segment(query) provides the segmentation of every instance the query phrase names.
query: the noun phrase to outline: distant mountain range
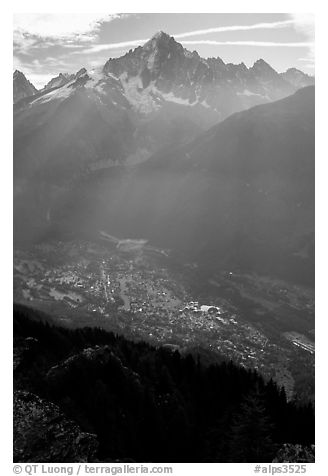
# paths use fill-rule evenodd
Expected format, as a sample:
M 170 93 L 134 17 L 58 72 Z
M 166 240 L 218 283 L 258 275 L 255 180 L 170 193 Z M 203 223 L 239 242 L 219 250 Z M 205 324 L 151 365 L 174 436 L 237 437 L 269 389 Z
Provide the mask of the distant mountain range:
M 145 114 L 159 109 L 163 102 L 171 102 L 191 106 L 201 106 L 215 111 L 218 117 L 222 119 L 233 112 L 255 104 L 274 100 L 289 94 L 296 88 L 304 87 L 314 83 L 314 78 L 294 68 L 290 68 L 284 73 L 279 74 L 262 59 L 256 61 L 252 67 L 247 68 L 244 63 L 237 65 L 224 63 L 219 57 L 204 59 L 195 51 L 191 52 L 187 50 L 172 37 L 163 32 L 158 32 L 144 45 L 130 51 L 122 57 L 109 59 L 104 66 L 97 71 L 87 72 L 84 68 L 76 74 L 60 73 L 39 91 L 43 92 L 70 84 L 72 92 L 89 82 L 88 86 L 99 92 L 109 86 L 114 89 L 120 89 L 132 107 Z M 14 103 L 27 96 L 15 93 Z M 85 79 L 82 83 L 75 81 L 81 77 L 81 71 L 85 74 Z M 119 84 L 107 80 L 114 77 Z M 35 87 L 29 96 L 37 94 Z M 20 74 L 27 81 L 24 75 Z
M 315 79 L 295 69 L 279 74 L 261 58 L 249 69 L 242 63 L 238 65 L 226 64 L 219 58 L 202 59 L 196 51 L 189 51 L 167 34 L 159 32 L 144 45 L 132 50 L 120 58 L 109 59 L 103 67 L 90 71 L 83 68 L 75 74 L 59 74 L 38 92 L 21 73 L 15 72 L 14 78 L 15 126 L 15 145 L 16 165 L 22 160 L 26 164 L 26 155 L 31 156 L 38 167 L 46 161 L 54 162 L 53 157 L 61 157 L 72 171 L 64 174 L 66 178 L 87 168 L 120 163 L 136 163 L 145 160 L 162 147 L 189 142 L 199 133 L 235 112 L 285 97 L 302 87 L 312 84 Z

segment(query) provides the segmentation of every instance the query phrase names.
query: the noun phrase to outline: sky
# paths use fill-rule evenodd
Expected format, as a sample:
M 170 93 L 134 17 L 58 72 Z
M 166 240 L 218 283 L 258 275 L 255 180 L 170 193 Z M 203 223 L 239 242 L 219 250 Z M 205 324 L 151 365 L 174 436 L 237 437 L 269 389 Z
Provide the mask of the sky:
M 259 13 L 144 13 L 102 14 L 92 13 L 70 14 L 66 13 L 48 14 L 21 13 L 14 15 L 13 35 L 14 43 L 14 69 L 21 70 L 37 88 L 41 88 L 52 78 L 62 72 L 74 73 L 83 67 L 90 69 L 103 65 L 109 58 L 122 56 L 130 49 L 143 44 L 157 32 L 161 30 L 171 35 L 185 47 L 191 51 L 195 50 L 203 57 L 220 57 L 224 62 L 237 64 L 244 62 L 249 68 L 257 59 L 262 58 L 279 72 L 295 67 L 309 74 L 314 74 L 314 18 L 313 14 Z

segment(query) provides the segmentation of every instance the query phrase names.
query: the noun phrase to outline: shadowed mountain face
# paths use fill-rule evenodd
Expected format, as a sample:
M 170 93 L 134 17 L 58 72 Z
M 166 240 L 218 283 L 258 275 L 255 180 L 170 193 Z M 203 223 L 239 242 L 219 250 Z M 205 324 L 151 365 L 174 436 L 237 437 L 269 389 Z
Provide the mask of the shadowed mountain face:
M 158 245 L 176 250 L 189 259 L 195 260 L 207 267 L 227 266 L 278 275 L 287 279 L 313 284 L 314 276 L 314 87 L 307 87 L 282 100 L 235 114 L 207 131 L 187 145 L 171 148 L 156 154 L 147 161 L 135 167 L 95 170 L 74 183 L 51 202 L 48 189 L 48 205 L 40 198 L 35 198 L 44 214 L 51 205 L 52 231 L 69 230 L 79 233 L 103 229 L 114 235 L 149 239 Z M 22 217 L 29 217 L 26 200 L 20 202 L 20 214 L 16 213 L 20 229 L 24 228 Z

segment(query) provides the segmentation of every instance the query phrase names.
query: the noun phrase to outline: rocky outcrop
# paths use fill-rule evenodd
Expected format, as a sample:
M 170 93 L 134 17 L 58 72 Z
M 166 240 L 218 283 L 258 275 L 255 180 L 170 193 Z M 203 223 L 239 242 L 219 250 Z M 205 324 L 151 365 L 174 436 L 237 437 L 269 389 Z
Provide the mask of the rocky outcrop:
M 113 368 L 113 366 L 118 369 L 122 374 L 131 378 L 138 384 L 140 383 L 140 376 L 135 372 L 123 365 L 121 359 L 116 355 L 113 352 L 108 345 L 102 346 L 95 345 L 97 346 L 86 348 L 81 352 L 70 357 L 50 368 L 47 373 L 45 378 L 48 385 L 55 388 L 59 385 L 67 384 L 70 379 L 70 373 L 83 369 L 89 368 L 92 372 L 92 369 L 98 371 L 107 367 Z
M 87 462 L 93 460 L 98 447 L 98 442 L 96 436 L 92 434 L 83 432 L 77 424 L 67 418 L 61 411 L 58 406 L 32 393 L 25 391 L 16 391 L 14 394 L 14 462 Z

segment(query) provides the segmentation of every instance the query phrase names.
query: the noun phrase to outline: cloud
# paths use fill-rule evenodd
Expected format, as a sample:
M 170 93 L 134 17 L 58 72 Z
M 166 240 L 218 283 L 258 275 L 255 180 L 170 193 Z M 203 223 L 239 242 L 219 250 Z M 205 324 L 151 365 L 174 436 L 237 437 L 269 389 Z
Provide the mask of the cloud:
M 107 51 L 114 50 L 116 55 L 122 51 L 142 45 L 147 42 L 149 38 L 131 40 L 98 44 L 98 38 L 99 30 L 104 23 L 112 21 L 118 18 L 123 18 L 134 14 L 15 14 L 14 19 L 14 51 L 23 62 L 23 71 L 32 74 L 36 81 L 41 82 L 42 78 L 57 75 L 59 66 L 62 71 L 72 71 L 72 55 L 89 55 L 83 60 L 90 66 L 97 64 Z M 179 32 L 172 35 L 186 47 L 193 45 L 237 46 L 279 48 L 304 48 L 308 51 L 303 53 L 304 61 L 308 66 L 314 63 L 314 20 L 313 15 L 297 14 L 290 14 L 283 21 L 261 22 L 245 25 L 230 25 L 184 32 Z M 246 41 L 211 39 L 204 35 L 218 34 L 226 32 L 278 30 L 288 28 L 298 33 L 292 42 L 250 40 Z M 48 57 L 38 64 L 33 63 L 32 59 L 39 48 L 45 50 L 49 48 Z M 44 53 L 39 52 L 43 58 Z M 27 58 L 31 59 L 27 64 Z M 46 72 L 50 75 L 42 74 Z
M 246 31 L 264 29 L 274 29 L 287 27 L 294 23 L 294 19 L 288 19 L 290 20 L 285 20 L 274 22 L 266 22 L 258 23 L 250 25 L 233 25 L 213 28 L 200 30 L 196 30 L 188 32 L 177 34 L 173 36 L 178 39 L 194 36 L 203 35 L 213 33 L 227 32 L 234 31 Z
M 14 54 L 18 55 L 19 54 L 27 56 L 31 56 L 33 53 L 33 49 L 45 49 L 53 47 L 58 46 L 62 48 L 75 48 L 84 47 L 85 49 L 85 44 L 70 43 L 66 40 L 64 41 L 58 38 L 44 38 L 31 34 L 27 32 L 16 30 L 13 35 L 13 42 Z
M 18 58 L 15 55 L 13 61 L 14 70 L 22 71 L 27 78 L 37 89 L 41 89 L 51 78 L 56 75 L 49 73 L 46 74 L 41 72 L 35 72 L 35 68 L 40 66 L 34 62 L 30 64 L 23 62 Z
M 65 61 L 59 57 L 52 57 L 50 56 L 45 58 L 41 61 L 36 58 L 32 61 L 28 61 L 21 58 L 14 54 L 13 62 L 14 70 L 16 69 L 23 72 L 27 78 L 27 79 L 31 81 L 37 89 L 40 89 L 54 77 L 58 75 L 59 72 L 75 72 L 75 66 L 73 66 L 73 71 L 71 62 Z
M 24 13 L 24 14 L 14 14 L 14 29 L 16 32 L 27 33 L 31 36 L 35 36 L 41 38 L 74 39 L 78 37 L 82 38 L 88 41 L 92 40 L 103 22 L 108 22 L 121 16 L 118 14 L 107 14 L 105 15 L 97 13 L 80 14 L 72 14 L 68 13 L 62 14 L 53 13 L 49 14 L 42 14 Z
M 291 20 L 296 31 L 300 32 L 309 39 L 313 41 L 314 41 L 315 31 L 314 24 L 315 26 L 315 19 L 314 14 L 310 13 L 292 13 L 291 15 L 290 13 Z
M 52 74 L 34 73 L 33 73 L 29 73 L 28 78 L 37 89 L 41 89 L 56 75 Z
M 90 13 L 72 14 L 68 13 L 62 14 L 39 14 L 26 13 L 22 14 L 14 14 L 14 30 L 13 37 L 15 54 L 31 55 L 31 49 L 43 49 L 58 46 L 62 48 L 78 49 L 96 41 L 98 37 L 99 30 L 103 24 L 119 18 L 124 18 L 130 14 L 104 14 Z
M 219 45 L 246 46 L 269 47 L 293 47 L 291 48 L 300 47 L 308 47 L 312 44 L 308 42 L 278 42 L 256 41 L 228 41 L 206 40 L 182 40 L 181 43 L 188 45 L 197 45 L 201 44 L 206 45 Z
M 200 40 L 184 40 L 184 38 L 199 36 L 215 33 L 260 30 L 286 28 L 294 25 L 297 20 L 296 18 L 289 18 L 291 19 L 272 22 L 264 22 L 248 25 L 232 25 L 207 29 L 189 31 L 172 35 L 177 40 L 184 44 L 189 44 L 226 45 L 253 46 L 268 46 L 272 47 L 277 46 L 297 47 L 306 46 L 311 46 L 307 43 L 288 43 L 274 42 L 234 41 Z M 104 44 L 97 44 L 76 53 L 98 53 L 103 51 L 127 47 L 134 47 L 144 43 L 150 39 L 141 39 Z
M 303 37 L 309 41 L 309 46 L 307 56 L 308 57 L 304 59 L 309 62 L 308 67 L 310 63 L 312 68 L 314 65 L 315 50 L 314 48 L 315 42 L 315 19 L 314 14 L 310 13 L 293 13 L 289 15 L 293 22 L 293 26 L 296 32 L 300 33 Z
M 307 42 L 279 42 L 257 41 L 230 41 L 208 40 L 198 39 L 200 40 L 187 40 L 181 39 L 180 42 L 184 45 L 207 45 L 246 46 L 269 47 L 312 47 L 311 43 Z M 149 39 L 144 39 L 142 40 L 135 40 L 124 42 L 105 44 L 94 45 L 81 51 L 73 52 L 72 54 L 82 54 L 98 53 L 103 51 L 125 47 L 137 46 L 146 42 Z M 174 36 L 177 38 L 177 35 Z
M 148 38 L 149 39 L 130 40 L 132 41 L 119 42 L 104 44 L 97 44 L 76 53 L 96 53 L 112 49 L 116 49 L 133 46 L 137 46 L 145 43 L 150 39 Z

